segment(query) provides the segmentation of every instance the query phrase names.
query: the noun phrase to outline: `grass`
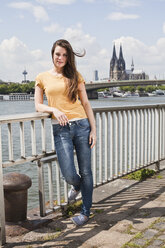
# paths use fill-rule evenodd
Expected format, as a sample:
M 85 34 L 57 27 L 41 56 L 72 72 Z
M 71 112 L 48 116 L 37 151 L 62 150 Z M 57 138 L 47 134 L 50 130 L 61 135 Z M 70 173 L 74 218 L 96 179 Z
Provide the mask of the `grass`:
M 156 173 L 154 170 L 150 169 L 142 168 L 144 169 L 141 169 L 137 171 L 131 173 L 123 177 L 124 179 L 135 180 L 142 181 L 146 179 L 147 178 L 154 176 Z
M 134 234 L 134 232 L 132 232 L 133 226 L 130 224 L 125 232 L 127 234 Z
M 157 175 L 158 180 L 159 179 L 163 179 L 163 176 L 161 175 Z
M 46 235 L 42 238 L 39 240 L 47 241 L 52 240 L 60 236 L 61 232 L 58 232 L 54 234 L 48 234 Z
M 96 209 L 95 212 L 100 214 L 100 213 L 104 212 L 104 209 Z
M 69 217 L 73 216 L 77 211 L 80 211 L 82 203 L 81 199 L 80 201 L 78 201 L 73 204 L 67 206 L 64 212 L 64 216 L 68 218 Z
M 132 242 L 128 243 L 121 247 L 124 248 L 131 248 L 129 247 L 136 248 L 140 248 L 140 246 Z
M 134 237 L 134 239 L 139 239 L 143 237 L 143 236 L 142 232 L 137 233 Z
M 135 248 L 146 248 L 150 245 L 152 245 L 155 240 L 159 239 L 159 236 L 163 234 L 164 234 L 164 229 L 160 230 L 162 229 L 157 229 L 154 225 L 160 222 L 164 222 L 163 218 L 161 217 L 159 218 L 150 224 L 150 226 L 149 226 L 141 232 L 137 233 L 130 241 L 124 244 L 121 248 L 132 248 L 130 247 Z M 146 240 L 145 244 L 141 246 L 136 244 L 137 243 L 134 243 L 136 240 L 144 238 L 143 237 L 143 233 L 148 229 L 153 229 L 158 230 L 158 233 L 154 235 L 155 236 L 148 240 Z M 164 248 L 165 248 L 165 245 L 163 244 L 159 247 Z M 130 226 L 128 229 L 128 232 L 130 227 L 130 229 L 131 231 L 131 224 Z

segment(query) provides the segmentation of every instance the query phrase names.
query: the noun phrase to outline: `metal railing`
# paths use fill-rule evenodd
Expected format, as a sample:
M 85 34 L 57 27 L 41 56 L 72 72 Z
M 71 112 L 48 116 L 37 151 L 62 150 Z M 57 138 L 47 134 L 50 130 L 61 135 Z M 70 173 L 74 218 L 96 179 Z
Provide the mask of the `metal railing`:
M 93 108 L 96 120 L 97 130 L 97 144 L 92 150 L 92 166 L 94 182 L 94 187 L 104 184 L 131 172 L 155 163 L 159 170 L 159 164 L 161 160 L 165 159 L 165 104 L 163 105 L 151 105 L 139 106 L 117 107 Z M 62 178 L 55 153 L 51 124 L 50 119 L 48 114 L 38 113 L 31 113 L 29 114 L 23 114 L 8 116 L 0 116 L 0 186 L 1 244 L 5 244 L 5 221 L 4 204 L 3 181 L 3 168 L 14 165 L 23 164 L 29 162 L 36 161 L 38 166 L 39 199 L 40 211 L 42 217 L 68 203 L 68 185 Z M 43 172 L 47 164 L 48 172 L 48 186 L 46 190 L 45 186 L 45 173 Z M 20 148 L 15 150 L 15 147 Z M 46 200 L 45 195 L 48 196 Z M 75 157 L 75 163 L 77 163 Z

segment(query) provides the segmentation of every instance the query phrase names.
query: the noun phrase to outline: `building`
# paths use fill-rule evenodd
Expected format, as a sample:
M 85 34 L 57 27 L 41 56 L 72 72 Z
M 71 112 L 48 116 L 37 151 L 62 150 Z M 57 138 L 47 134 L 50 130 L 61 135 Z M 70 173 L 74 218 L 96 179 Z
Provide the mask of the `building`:
M 95 70 L 94 73 L 94 81 L 98 81 L 99 79 L 98 74 L 98 70 Z
M 126 66 L 125 61 L 123 56 L 122 47 L 120 44 L 119 57 L 118 59 L 116 55 L 116 49 L 114 44 L 112 57 L 110 63 L 110 80 L 115 80 L 113 81 L 120 80 L 134 80 L 147 79 L 149 78 L 144 71 L 140 70 L 134 70 L 134 63 L 132 58 L 132 60 L 131 69 L 126 69 Z
M 0 95 L 0 101 L 27 101 L 34 100 L 34 94 L 20 93 L 11 93 L 8 95 Z M 44 95 L 44 100 L 47 100 L 45 93 Z
M 31 100 L 32 95 L 24 93 L 12 93 L 9 95 L 1 95 L 1 100 L 12 101 L 27 101 Z

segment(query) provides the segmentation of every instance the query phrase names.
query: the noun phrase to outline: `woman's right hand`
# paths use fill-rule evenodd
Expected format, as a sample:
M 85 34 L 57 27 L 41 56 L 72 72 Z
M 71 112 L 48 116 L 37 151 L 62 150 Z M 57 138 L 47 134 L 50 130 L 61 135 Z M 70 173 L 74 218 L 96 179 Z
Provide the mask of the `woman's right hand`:
M 52 113 L 56 118 L 61 126 L 63 126 L 67 125 L 68 121 L 69 123 L 67 116 L 62 112 L 57 109 L 54 109 Z

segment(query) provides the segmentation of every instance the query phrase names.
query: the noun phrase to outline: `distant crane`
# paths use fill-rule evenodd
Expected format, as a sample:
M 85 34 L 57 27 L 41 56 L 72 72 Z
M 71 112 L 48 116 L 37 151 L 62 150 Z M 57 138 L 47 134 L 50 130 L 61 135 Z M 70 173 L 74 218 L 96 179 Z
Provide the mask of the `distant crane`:
M 24 81 L 22 82 L 26 83 L 26 76 L 28 73 L 25 69 L 22 73 L 24 76 Z

